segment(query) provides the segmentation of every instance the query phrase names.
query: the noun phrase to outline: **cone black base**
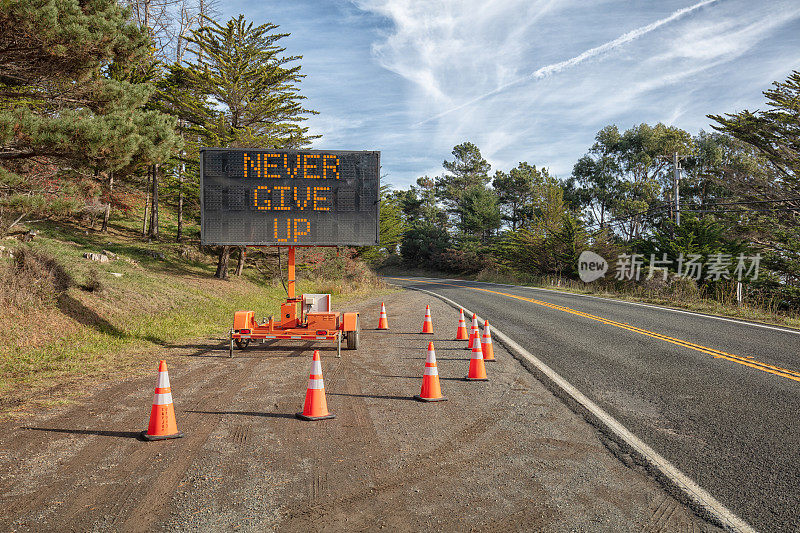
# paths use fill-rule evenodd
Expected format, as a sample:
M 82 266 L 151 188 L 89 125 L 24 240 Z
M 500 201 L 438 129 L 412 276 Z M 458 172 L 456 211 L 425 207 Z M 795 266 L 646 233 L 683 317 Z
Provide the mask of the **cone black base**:
M 475 378 L 465 377 L 464 379 L 467 381 L 488 381 L 488 378 Z
M 161 436 L 155 435 L 149 435 L 146 430 L 140 433 L 142 438 L 148 441 L 154 441 L 181 438 L 184 436 L 183 432 L 179 432 L 174 434 Z
M 325 416 L 317 417 L 313 417 L 307 416 L 301 413 L 296 413 L 296 417 L 302 420 L 309 421 L 315 421 L 320 420 L 331 419 L 335 418 L 335 414 L 330 414 Z
M 443 401 L 447 401 L 447 398 L 443 396 L 439 398 L 423 398 L 419 395 L 415 395 L 414 398 L 415 399 L 422 402 L 432 402 Z

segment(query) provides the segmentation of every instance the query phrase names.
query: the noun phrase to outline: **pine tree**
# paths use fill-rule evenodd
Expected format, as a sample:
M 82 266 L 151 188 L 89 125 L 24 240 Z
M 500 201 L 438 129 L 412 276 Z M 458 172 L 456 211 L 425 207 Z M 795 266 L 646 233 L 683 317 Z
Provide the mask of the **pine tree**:
M 526 162 L 521 162 L 507 173 L 501 171 L 497 171 L 493 180 L 492 185 L 498 195 L 498 200 L 503 212 L 503 219 L 511 223 L 512 232 L 522 226 L 533 217 L 533 200 L 536 186 L 542 184 L 549 175 L 547 169 L 537 169 L 535 165 L 531 166 Z
M 299 65 L 291 65 L 303 56 L 283 56 L 285 49 L 276 44 L 288 33 L 274 33 L 278 26 L 269 22 L 255 27 L 241 15 L 222 25 L 204 16 L 204 26 L 192 31 L 188 39 L 187 53 L 192 60 L 172 66 L 168 84 L 162 94 L 170 109 L 186 123 L 187 135 L 196 138 L 207 146 L 269 148 L 303 148 L 317 136 L 308 135 L 308 128 L 302 125 L 312 111 L 303 107 L 298 85 L 302 78 Z M 223 246 L 220 253 L 216 277 L 227 278 L 227 267 L 231 247 Z
M 148 35 L 126 19 L 126 14 L 114 0 L 97 0 L 90 2 L 75 0 L 14 0 L 4 3 L 0 13 L 0 123 L 0 173 L 6 183 L 15 182 L 16 186 L 8 188 L 0 200 L 0 209 L 12 214 L 35 212 L 47 216 L 65 209 L 65 188 L 97 179 L 103 182 L 108 196 L 112 185 L 111 173 L 117 170 L 124 176 L 125 169 L 138 164 L 165 160 L 179 143 L 173 118 L 145 107 L 155 88 L 151 84 L 132 81 L 116 75 L 134 67 L 149 53 Z M 60 193 L 56 194 L 41 185 L 41 173 L 32 172 L 33 167 L 50 172 L 45 182 L 55 182 Z M 79 197 L 71 208 L 83 207 Z
M 483 158 L 477 146 L 470 142 L 463 142 L 452 149 L 453 161 L 444 160 L 443 165 L 447 173 L 436 179 L 436 191 L 438 197 L 450 214 L 455 215 L 457 226 L 463 223 L 460 213 L 464 213 L 462 207 L 465 192 L 475 186 L 485 186 L 489 181 L 488 173 L 491 168 L 490 164 Z

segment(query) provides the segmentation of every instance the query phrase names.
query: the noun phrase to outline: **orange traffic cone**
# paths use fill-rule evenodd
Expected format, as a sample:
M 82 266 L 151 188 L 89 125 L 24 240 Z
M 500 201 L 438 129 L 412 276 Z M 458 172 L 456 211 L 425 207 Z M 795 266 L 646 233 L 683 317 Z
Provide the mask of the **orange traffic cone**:
M 476 345 L 480 346 L 480 336 L 478 323 L 477 316 L 473 313 L 469 342 L 467 349 L 471 351 Z
M 429 305 L 426 305 L 426 312 L 423 325 L 422 334 L 433 334 L 433 326 L 430 311 Z
M 162 359 L 159 363 L 159 373 L 152 406 L 148 429 L 142 432 L 141 436 L 148 441 L 163 440 L 184 437 L 183 433 L 177 430 L 174 408 L 166 362 Z
M 379 321 L 377 329 L 382 330 L 387 330 L 389 329 L 387 316 L 385 306 L 382 302 Z
M 335 415 L 329 413 L 327 406 L 321 365 L 319 351 L 315 350 L 313 354 L 312 368 L 309 379 L 303 412 L 295 415 L 302 420 L 312 421 L 335 418 Z
M 475 381 L 479 380 L 484 381 L 488 381 L 487 375 L 486 375 L 483 357 L 479 342 L 476 342 L 472 350 L 472 354 L 470 362 L 469 372 L 465 379 L 469 381 Z
M 483 334 L 481 342 L 481 348 L 483 356 L 484 361 L 496 361 L 493 352 L 493 348 L 491 336 L 491 331 L 490 326 L 488 320 L 485 320 Z
M 444 401 L 448 399 L 441 394 L 437 365 L 433 342 L 429 342 L 421 392 L 420 394 L 414 396 L 417 400 L 426 402 L 439 401 Z
M 468 336 L 463 309 L 460 309 L 460 315 L 456 337 L 456 340 L 467 340 Z

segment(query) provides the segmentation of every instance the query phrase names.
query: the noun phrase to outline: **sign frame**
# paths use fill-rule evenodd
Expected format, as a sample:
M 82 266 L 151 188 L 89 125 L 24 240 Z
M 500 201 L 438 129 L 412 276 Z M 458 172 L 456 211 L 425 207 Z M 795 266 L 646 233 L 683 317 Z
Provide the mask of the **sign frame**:
M 201 236 L 201 245 L 230 246 L 291 246 L 305 247 L 376 246 L 380 245 L 380 187 L 381 171 L 380 158 L 381 152 L 374 150 L 325 150 L 311 149 L 307 150 L 299 149 L 241 148 L 201 147 L 199 151 L 199 181 Z M 375 206 L 375 235 L 374 242 L 317 241 L 308 242 L 239 241 L 235 240 L 221 241 L 209 241 L 206 235 L 204 169 L 206 151 L 235 152 L 245 153 L 251 151 L 255 153 L 270 152 L 292 154 L 325 154 L 341 156 L 347 154 L 359 154 L 372 155 L 376 156 L 377 182 L 377 196 Z

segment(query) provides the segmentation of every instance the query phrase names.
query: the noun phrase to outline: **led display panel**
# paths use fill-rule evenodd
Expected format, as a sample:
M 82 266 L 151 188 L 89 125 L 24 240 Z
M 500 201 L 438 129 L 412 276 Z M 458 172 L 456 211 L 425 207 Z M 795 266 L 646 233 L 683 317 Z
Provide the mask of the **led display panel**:
M 379 243 L 379 229 L 380 151 L 263 150 L 203 148 L 201 152 L 201 243 L 208 245 L 347 245 L 356 246 L 375 245 Z

